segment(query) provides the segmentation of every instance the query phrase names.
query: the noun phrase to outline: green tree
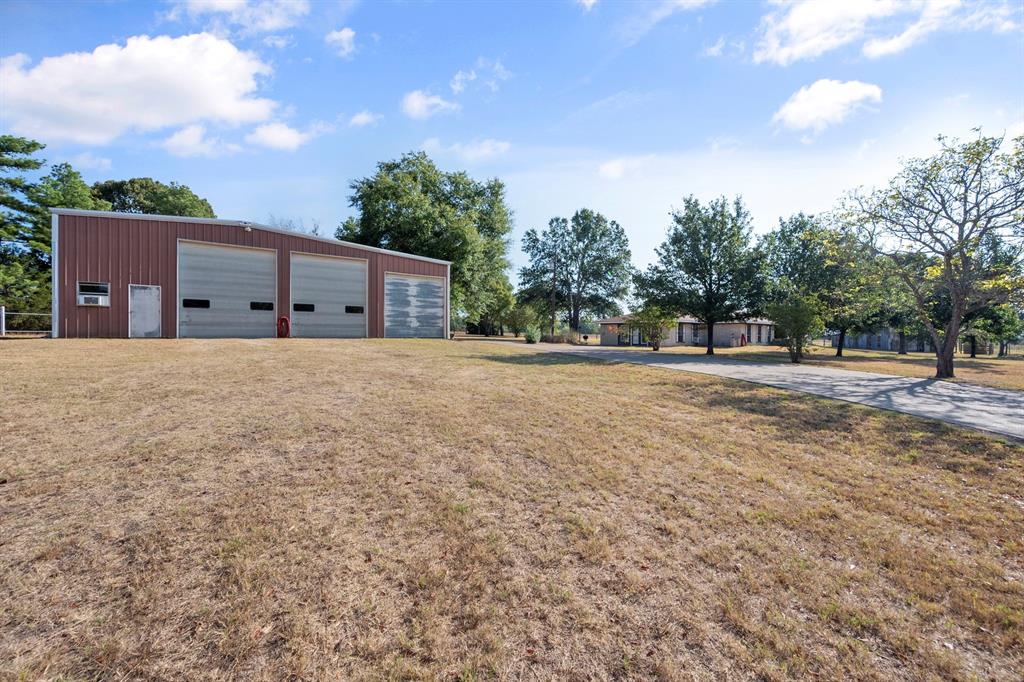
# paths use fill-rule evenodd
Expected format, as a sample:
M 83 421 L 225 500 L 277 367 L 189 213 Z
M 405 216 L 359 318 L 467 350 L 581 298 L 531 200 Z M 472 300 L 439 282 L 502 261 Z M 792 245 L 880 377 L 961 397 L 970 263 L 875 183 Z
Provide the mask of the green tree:
M 776 324 L 776 339 L 785 340 L 792 363 L 800 363 L 808 349 L 810 340 L 821 334 L 825 327 L 821 315 L 821 304 L 815 296 L 799 294 L 794 292 L 781 301 L 768 304 L 766 309 L 769 316 Z
M 93 184 L 91 190 L 96 199 L 109 203 L 112 210 L 120 212 L 195 217 L 217 218 L 213 208 L 207 200 L 196 195 L 188 186 L 174 182 L 166 184 L 147 177 L 141 177 L 124 180 L 110 180 Z
M 490 290 L 488 296 L 489 303 L 487 307 L 481 314 L 477 325 L 479 332 L 485 335 L 502 334 L 510 312 L 517 303 L 510 284 L 507 278 L 493 278 L 489 284 Z
M 22 237 L 28 232 L 31 219 L 32 205 L 26 194 L 29 182 L 24 173 L 40 169 L 45 164 L 45 160 L 33 157 L 46 146 L 30 139 L 0 134 L 0 238 L 5 246 L 12 247 L 16 244 L 21 244 Z
M 1009 353 L 1009 345 L 1024 336 L 1024 314 L 1011 304 L 1005 304 L 991 309 L 985 320 L 984 331 L 988 338 L 998 343 L 998 357 L 1006 357 Z
M 636 276 L 635 283 L 638 297 L 673 313 L 693 315 L 707 326 L 707 355 L 713 355 L 714 324 L 733 321 L 757 314 L 762 305 L 765 292 L 762 253 L 750 246 L 751 220 L 739 197 L 730 203 L 723 197 L 702 206 L 698 200 L 691 196 L 684 200 L 683 209 L 672 213 L 672 223 L 665 241 L 657 250 L 658 262 Z
M 507 315 L 507 325 L 512 334 L 517 338 L 529 328 L 536 325 L 537 319 L 537 315 L 535 309 L 529 304 L 518 300 Z
M 375 175 L 354 181 L 351 185 L 350 205 L 357 209 L 358 215 L 345 221 L 336 231 L 337 238 L 371 246 L 397 250 L 451 261 L 451 286 L 453 314 L 475 323 L 492 303 L 493 281 L 506 278 L 508 244 L 512 227 L 512 213 L 506 204 L 504 186 L 498 179 L 476 182 L 464 172 L 442 172 L 423 151 L 403 155 L 400 159 L 378 163 Z
M 881 314 L 885 324 L 898 333 L 898 354 L 907 355 L 907 337 L 920 329 L 919 315 L 911 295 L 901 280 L 891 277 L 883 278 L 884 292 Z
M 1024 136 L 1016 139 L 1010 152 L 1003 152 L 1003 137 L 981 137 L 965 143 L 940 137 L 941 150 L 930 158 L 909 160 L 887 188 L 868 194 L 854 194 L 843 207 L 842 218 L 855 228 L 861 241 L 886 260 L 911 293 L 921 319 L 936 348 L 936 379 L 954 377 L 954 352 L 965 318 L 987 307 L 1005 303 L 1015 289 L 1021 288 L 1022 216 L 1024 209 Z M 948 314 L 943 325 L 935 324 L 931 311 L 936 299 L 948 301 Z
M 24 138 L 2 135 L 0 139 L 0 304 L 13 311 L 32 311 L 35 302 L 43 295 L 44 273 L 36 266 L 26 239 L 31 232 L 33 206 L 27 195 L 30 184 L 24 174 L 40 169 L 46 161 L 33 156 L 44 148 L 43 144 Z
M 628 326 L 632 329 L 638 329 L 641 333 L 651 344 L 653 351 L 659 351 L 661 343 L 668 337 L 668 329 L 674 326 L 678 316 L 656 305 L 644 305 L 629 316 Z
M 559 306 L 566 310 L 570 329 L 578 334 L 582 316 L 588 313 L 601 316 L 617 313 L 619 309 L 618 301 L 628 293 L 632 270 L 627 235 L 619 224 L 590 209 L 579 209 L 568 222 L 562 218 L 552 218 L 547 229 L 541 232 L 531 229 L 524 234 L 522 248 L 531 261 L 520 272 L 521 297 L 539 304 L 554 301 L 553 318 Z
M 1024 324 L 1018 311 L 1011 304 L 1004 304 L 987 308 L 965 320 L 961 335 L 969 345 L 971 358 L 976 357 L 978 341 L 999 344 L 998 351 L 999 356 L 1007 355 L 1006 348 L 1010 342 L 1024 333 Z
M 51 208 L 70 208 L 100 210 L 110 210 L 110 204 L 104 200 L 95 198 L 79 172 L 66 162 L 52 166 L 50 172 L 36 183 L 29 186 L 26 193 L 33 205 L 31 225 L 25 241 L 38 263 L 48 267 L 51 250 Z
M 836 355 L 842 357 L 847 334 L 869 332 L 883 322 L 882 305 L 883 290 L 877 286 L 878 278 L 870 253 L 848 234 L 824 225 L 812 216 L 800 213 L 787 219 L 780 219 L 778 228 L 765 236 L 761 242 L 771 279 L 770 298 L 776 301 L 783 301 L 793 293 L 815 296 L 821 304 L 826 328 L 839 333 Z

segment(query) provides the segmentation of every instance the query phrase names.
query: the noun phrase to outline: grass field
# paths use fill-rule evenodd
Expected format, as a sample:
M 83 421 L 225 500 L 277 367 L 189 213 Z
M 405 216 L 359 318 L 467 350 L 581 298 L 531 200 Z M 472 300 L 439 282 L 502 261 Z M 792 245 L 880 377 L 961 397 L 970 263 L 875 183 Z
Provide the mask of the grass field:
M 835 349 L 815 345 L 804 361 L 810 364 L 853 370 L 921 378 L 930 378 L 935 376 L 935 356 L 931 353 L 912 353 L 902 356 L 892 352 L 852 349 L 844 349 L 844 356 L 840 358 L 835 357 Z M 994 356 L 980 356 L 974 359 L 957 356 L 955 362 L 956 381 L 1007 389 L 1024 390 L 1024 356 L 1017 355 L 1006 358 L 998 358 Z M 741 348 L 715 348 L 716 355 L 748 360 L 778 362 L 789 362 L 788 353 L 785 349 L 773 346 L 749 345 Z M 705 348 L 690 346 L 663 347 L 662 352 L 678 352 L 690 354 L 704 354 Z
M 630 365 L 595 364 L 564 356 L 525 353 L 513 344 L 380 341 L 37 341 L 11 342 L 0 347 L 0 481 L 0 679 L 453 679 L 837 678 L 1019 679 L 1024 657 L 1024 448 L 940 424 L 748 384 Z

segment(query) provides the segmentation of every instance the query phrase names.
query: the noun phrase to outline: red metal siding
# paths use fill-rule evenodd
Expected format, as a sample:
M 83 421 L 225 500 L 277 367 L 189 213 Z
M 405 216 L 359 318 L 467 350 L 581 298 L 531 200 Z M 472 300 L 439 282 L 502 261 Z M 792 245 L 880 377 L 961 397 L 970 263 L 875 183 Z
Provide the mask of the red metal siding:
M 368 336 L 383 337 L 383 289 L 385 272 L 427 275 L 447 278 L 447 265 L 252 227 L 248 232 L 242 226 L 103 216 L 59 215 L 57 265 L 59 332 L 60 337 L 128 337 L 127 293 L 129 284 L 161 285 L 162 335 L 173 339 L 177 334 L 177 241 L 184 240 L 273 249 L 278 251 L 278 315 L 290 315 L 290 255 L 291 251 L 366 259 L 368 263 Z M 76 294 L 78 281 L 110 282 L 110 308 L 78 306 Z

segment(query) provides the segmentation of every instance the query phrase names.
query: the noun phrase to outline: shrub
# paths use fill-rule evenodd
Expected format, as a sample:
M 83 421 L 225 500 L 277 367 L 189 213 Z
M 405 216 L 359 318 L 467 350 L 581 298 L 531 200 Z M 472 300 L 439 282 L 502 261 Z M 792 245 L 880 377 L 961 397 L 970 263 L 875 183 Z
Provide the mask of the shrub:
M 531 344 L 537 343 L 540 337 L 540 334 L 538 329 L 534 327 L 528 327 L 525 332 L 524 336 L 526 343 Z
M 810 339 L 822 333 L 821 305 L 816 297 L 791 294 L 782 302 L 768 305 L 766 312 L 776 323 L 776 339 L 786 341 L 792 363 L 801 363 L 804 353 L 808 351 Z

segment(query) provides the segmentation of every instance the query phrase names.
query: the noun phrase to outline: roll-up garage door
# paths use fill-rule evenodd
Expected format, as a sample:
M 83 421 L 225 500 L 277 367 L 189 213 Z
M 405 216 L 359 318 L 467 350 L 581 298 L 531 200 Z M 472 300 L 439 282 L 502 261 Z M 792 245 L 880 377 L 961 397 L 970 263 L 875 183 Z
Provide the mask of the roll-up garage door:
M 394 338 L 441 338 L 444 334 L 445 299 L 445 280 L 441 278 L 385 273 L 385 337 Z
M 212 338 L 223 337 L 256 338 L 276 336 L 276 287 L 277 251 L 187 242 L 178 243 L 178 333 L 180 337 Z
M 292 253 L 291 260 L 292 335 L 298 337 L 343 338 L 360 338 L 366 336 L 366 297 L 367 265 L 366 261 L 327 256 Z

